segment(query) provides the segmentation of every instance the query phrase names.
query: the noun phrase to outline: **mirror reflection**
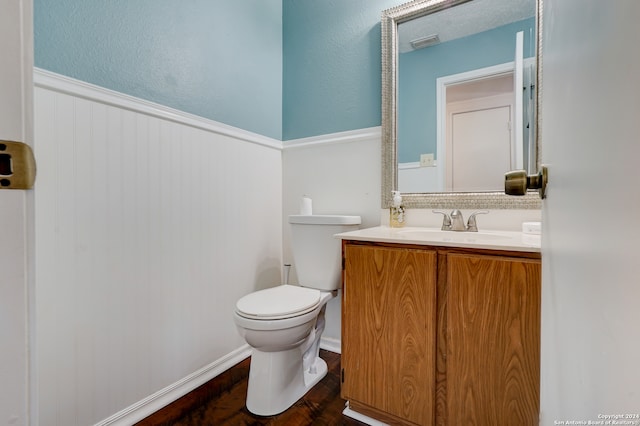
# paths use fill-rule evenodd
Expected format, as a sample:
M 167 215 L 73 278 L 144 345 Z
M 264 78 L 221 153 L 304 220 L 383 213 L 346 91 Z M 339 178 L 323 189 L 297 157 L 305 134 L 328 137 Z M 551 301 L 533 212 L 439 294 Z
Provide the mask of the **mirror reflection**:
M 534 174 L 537 162 L 535 102 L 536 0 L 474 0 L 400 23 L 397 30 L 397 154 L 397 188 L 404 193 L 503 191 L 504 186 L 504 172 L 523 168 Z

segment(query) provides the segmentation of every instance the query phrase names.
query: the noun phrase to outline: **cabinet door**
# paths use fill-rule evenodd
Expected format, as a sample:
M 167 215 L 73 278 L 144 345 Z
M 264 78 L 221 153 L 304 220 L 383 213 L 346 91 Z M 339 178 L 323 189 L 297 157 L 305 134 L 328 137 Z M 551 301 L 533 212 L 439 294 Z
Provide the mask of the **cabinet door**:
M 447 355 L 446 359 L 447 381 L 447 419 L 449 425 L 537 425 L 539 408 L 540 334 L 540 260 L 533 260 L 476 255 L 448 254 L 447 259 Z
M 353 402 L 357 402 L 419 425 L 432 424 L 434 415 L 435 361 L 435 331 L 436 251 L 345 244 L 345 268 L 343 293 L 342 356 L 343 378 L 342 397 Z

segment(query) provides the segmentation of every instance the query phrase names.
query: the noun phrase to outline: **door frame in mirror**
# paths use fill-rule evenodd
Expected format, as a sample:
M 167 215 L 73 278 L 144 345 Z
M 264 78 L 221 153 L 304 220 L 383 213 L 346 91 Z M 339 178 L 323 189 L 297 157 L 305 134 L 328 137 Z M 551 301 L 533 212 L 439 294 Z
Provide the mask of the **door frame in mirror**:
M 398 24 L 465 3 L 471 0 L 415 0 L 383 11 L 381 23 L 382 43 L 382 158 L 381 171 L 382 177 L 381 194 L 382 208 L 390 208 L 392 200 L 391 192 L 398 189 L 397 144 L 397 79 L 398 47 Z M 521 197 L 509 196 L 501 192 L 461 193 L 402 193 L 404 205 L 408 208 L 475 209 L 541 209 L 541 201 L 537 193 L 533 192 Z M 536 122 L 540 123 L 541 95 L 542 90 L 541 83 L 542 65 L 541 61 L 542 23 L 542 0 L 536 0 L 536 52 L 535 56 L 536 68 L 536 103 L 535 108 Z M 540 141 L 540 130 L 538 125 L 536 137 L 537 160 L 539 165 L 541 152 Z

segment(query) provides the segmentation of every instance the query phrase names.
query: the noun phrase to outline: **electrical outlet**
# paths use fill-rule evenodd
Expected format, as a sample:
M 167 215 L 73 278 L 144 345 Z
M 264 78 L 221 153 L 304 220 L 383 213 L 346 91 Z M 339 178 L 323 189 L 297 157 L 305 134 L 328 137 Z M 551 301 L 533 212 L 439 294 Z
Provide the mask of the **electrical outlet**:
M 420 166 L 423 167 L 433 167 L 434 165 L 434 156 L 433 152 L 428 154 L 421 154 L 420 157 Z

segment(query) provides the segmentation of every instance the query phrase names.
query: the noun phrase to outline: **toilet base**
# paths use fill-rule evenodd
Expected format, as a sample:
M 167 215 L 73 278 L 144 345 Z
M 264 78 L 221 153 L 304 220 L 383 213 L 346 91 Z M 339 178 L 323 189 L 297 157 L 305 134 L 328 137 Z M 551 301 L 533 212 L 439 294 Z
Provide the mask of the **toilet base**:
M 252 354 L 246 404 L 247 408 L 251 413 L 262 416 L 271 416 L 281 413 L 290 407 L 325 376 L 328 370 L 326 362 L 318 356 L 304 372 L 301 350 L 297 348 L 276 352 L 262 352 L 254 348 Z

